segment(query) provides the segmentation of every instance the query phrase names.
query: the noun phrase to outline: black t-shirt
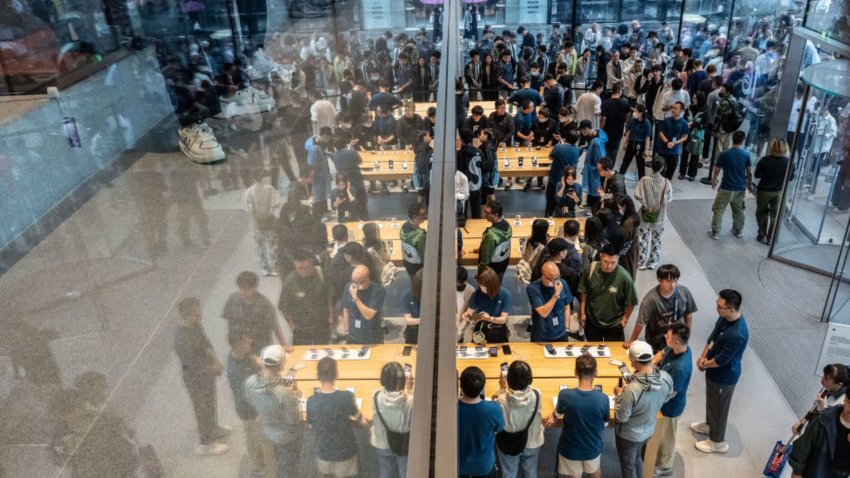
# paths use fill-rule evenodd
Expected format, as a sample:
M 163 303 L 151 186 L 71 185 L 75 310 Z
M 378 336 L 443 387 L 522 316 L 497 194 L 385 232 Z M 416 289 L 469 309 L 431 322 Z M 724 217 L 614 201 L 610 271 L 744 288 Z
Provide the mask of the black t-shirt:
M 611 98 L 603 102 L 601 106 L 601 116 L 606 118 L 604 129 L 609 138 L 622 136 L 624 131 L 625 124 L 631 111 L 631 107 L 628 100 L 622 98 Z
M 846 476 L 850 471 L 850 440 L 850 430 L 843 425 L 840 418 L 842 414 L 836 413 L 836 443 L 833 455 L 833 461 L 832 465 L 833 471 L 838 471 L 844 474 L 838 476 Z

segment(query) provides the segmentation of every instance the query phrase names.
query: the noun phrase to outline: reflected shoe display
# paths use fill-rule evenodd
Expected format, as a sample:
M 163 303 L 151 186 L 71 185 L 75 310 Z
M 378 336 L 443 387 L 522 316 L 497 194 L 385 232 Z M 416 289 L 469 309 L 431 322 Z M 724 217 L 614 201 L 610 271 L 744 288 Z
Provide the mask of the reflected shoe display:
M 205 164 L 219 161 L 225 159 L 225 154 L 221 146 L 211 128 L 205 122 L 194 125 L 178 129 L 178 145 L 181 152 L 194 162 Z
M 228 108 L 232 104 L 255 105 L 259 108 L 260 112 L 269 112 L 275 109 L 276 105 L 274 100 L 270 95 L 263 91 L 250 86 L 238 91 L 233 95 L 229 97 L 221 97 L 220 101 L 223 107 Z M 232 117 L 228 114 L 228 118 Z
M 247 69 L 248 76 L 253 80 L 269 78 L 273 75 L 282 76 L 280 70 L 281 70 L 281 66 L 266 56 L 262 48 L 258 48 L 252 56 L 252 62 Z

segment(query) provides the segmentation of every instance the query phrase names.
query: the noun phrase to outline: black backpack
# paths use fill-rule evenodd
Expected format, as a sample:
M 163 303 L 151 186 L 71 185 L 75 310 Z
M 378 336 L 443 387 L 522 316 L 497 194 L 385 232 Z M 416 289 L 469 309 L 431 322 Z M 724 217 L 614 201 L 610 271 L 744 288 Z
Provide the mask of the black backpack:
M 507 455 L 514 456 L 521 454 L 526 447 L 528 439 L 528 432 L 534 420 L 538 418 L 539 400 L 539 394 L 537 390 L 533 390 L 535 397 L 535 405 L 534 410 L 526 426 L 521 431 L 513 432 L 507 432 L 503 431 L 496 434 L 496 442 L 499 449 Z
M 387 439 L 390 449 L 395 456 L 407 456 L 409 444 L 410 432 L 405 432 L 403 433 L 391 431 L 388 427 L 378 406 L 377 398 L 380 391 L 376 391 L 373 397 L 374 405 L 374 409 L 378 416 L 380 421 L 384 427 Z
M 747 108 L 744 102 L 738 101 L 731 95 L 722 99 L 719 106 L 720 120 L 720 127 L 723 133 L 732 133 L 738 130 L 746 116 Z

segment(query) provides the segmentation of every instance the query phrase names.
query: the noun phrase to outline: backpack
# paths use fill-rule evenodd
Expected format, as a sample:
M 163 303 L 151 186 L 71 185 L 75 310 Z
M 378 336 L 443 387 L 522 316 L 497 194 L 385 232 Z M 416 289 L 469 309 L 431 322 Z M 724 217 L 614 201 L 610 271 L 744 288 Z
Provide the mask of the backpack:
M 537 390 L 532 390 L 535 395 L 535 406 L 530 418 L 524 429 L 516 432 L 507 432 L 503 431 L 496 434 L 496 442 L 499 449 L 507 455 L 516 456 L 522 453 L 526 446 L 528 439 L 528 432 L 530 428 L 537 416 L 539 404 L 539 394 Z
M 409 444 L 410 432 L 400 433 L 402 432 L 396 432 L 389 429 L 379 408 L 377 398 L 380 391 L 376 391 L 373 397 L 374 406 L 374 410 L 384 428 L 386 435 L 388 444 L 392 453 L 397 456 L 407 456 Z
M 746 115 L 747 109 L 746 105 L 742 102 L 738 102 L 735 98 L 730 95 L 722 99 L 718 107 L 718 113 L 719 119 L 718 123 L 721 131 L 725 133 L 732 133 L 738 130 L 743 122 Z
M 538 244 L 535 248 L 528 262 L 524 259 L 520 259 L 516 266 L 516 280 L 526 286 L 530 284 L 534 267 L 538 261 L 544 246 L 543 244 Z

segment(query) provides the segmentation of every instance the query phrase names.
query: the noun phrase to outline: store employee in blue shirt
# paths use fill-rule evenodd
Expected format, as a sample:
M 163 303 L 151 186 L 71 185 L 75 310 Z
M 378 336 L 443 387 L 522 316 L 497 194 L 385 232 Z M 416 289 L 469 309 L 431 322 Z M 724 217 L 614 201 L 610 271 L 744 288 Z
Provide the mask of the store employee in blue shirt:
M 531 337 L 531 342 L 558 342 L 567 340 L 566 317 L 570 317 L 573 298 L 565 281 L 561 278 L 558 266 L 550 260 L 543 264 L 541 277 L 529 284 L 527 288 L 527 293 L 532 310 L 531 321 L 532 328 Z
M 382 313 L 385 291 L 381 284 L 375 283 L 370 280 L 368 267 L 364 265 L 357 265 L 352 272 L 352 284 L 346 288 L 341 301 L 343 313 L 343 320 L 348 330 L 348 344 L 383 344 L 382 319 Z
M 460 377 L 461 396 L 457 406 L 457 444 L 458 476 L 464 478 L 491 477 L 494 471 L 496 458 L 495 453 L 495 434 L 503 430 L 505 424 L 500 405 L 496 402 L 483 400 L 482 395 L 486 380 L 483 372 L 479 367 L 471 366 L 463 370 Z
M 672 377 L 674 394 L 672 398 L 664 404 L 660 410 L 662 417 L 658 419 L 658 428 L 660 435 L 660 445 L 658 451 L 654 476 L 672 476 L 672 469 L 675 456 L 676 432 L 678 419 L 684 410 L 686 403 L 686 396 L 692 372 L 692 354 L 688 342 L 690 335 L 690 328 L 682 322 L 675 322 L 667 329 L 666 338 L 666 348 L 656 355 L 656 364 L 658 369 L 666 372 Z
M 719 297 L 716 302 L 716 307 L 719 317 L 704 349 L 697 361 L 698 369 L 706 373 L 706 422 L 690 424 L 690 429 L 697 433 L 708 435 L 710 439 L 694 443 L 697 449 L 706 453 L 726 453 L 730 447 L 725 440 L 728 414 L 734 390 L 741 375 L 742 357 L 748 342 L 748 326 L 740 310 L 742 298 L 739 292 L 729 289 L 719 291 Z
M 664 119 L 659 125 L 657 139 L 657 153 L 665 159 L 665 169 L 662 176 L 671 181 L 675 173 L 682 150 L 682 145 L 687 142 L 689 133 L 688 122 L 681 116 L 685 106 L 682 102 L 678 102 L 672 105 L 671 110 L 672 116 Z

